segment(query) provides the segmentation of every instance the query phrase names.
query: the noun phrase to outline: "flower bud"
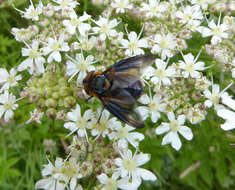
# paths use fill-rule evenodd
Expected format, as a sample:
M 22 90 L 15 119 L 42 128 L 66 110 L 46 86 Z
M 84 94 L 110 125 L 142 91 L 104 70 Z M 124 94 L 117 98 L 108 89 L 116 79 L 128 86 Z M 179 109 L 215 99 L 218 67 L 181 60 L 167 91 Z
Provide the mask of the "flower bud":
M 49 108 L 48 110 L 47 108 L 46 115 L 51 119 L 55 119 L 56 115 L 56 110 L 53 108 Z
M 53 100 L 55 99 L 50 98 L 45 101 L 45 105 L 48 107 L 56 107 L 57 105 L 57 101 Z
M 70 96 L 68 98 L 67 96 L 64 100 L 64 106 L 67 108 L 72 107 L 74 104 L 75 106 L 76 100 L 74 97 Z

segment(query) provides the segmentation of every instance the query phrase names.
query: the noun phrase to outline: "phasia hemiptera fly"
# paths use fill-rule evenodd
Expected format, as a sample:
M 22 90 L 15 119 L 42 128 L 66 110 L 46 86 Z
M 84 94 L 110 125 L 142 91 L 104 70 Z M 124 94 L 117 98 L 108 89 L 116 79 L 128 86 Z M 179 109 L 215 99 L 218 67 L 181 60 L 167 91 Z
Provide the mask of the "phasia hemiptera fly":
M 118 62 L 113 65 L 103 72 L 97 72 L 93 71 L 89 72 L 83 82 L 86 93 L 92 97 L 97 97 L 103 104 L 104 108 L 122 121 L 136 128 L 140 128 L 144 127 L 144 122 L 140 119 L 139 115 L 135 110 L 136 100 L 142 95 L 144 90 L 140 77 L 142 74 L 143 69 L 152 64 L 156 56 L 150 55 L 144 55 L 142 56 L 137 56 L 125 59 Z

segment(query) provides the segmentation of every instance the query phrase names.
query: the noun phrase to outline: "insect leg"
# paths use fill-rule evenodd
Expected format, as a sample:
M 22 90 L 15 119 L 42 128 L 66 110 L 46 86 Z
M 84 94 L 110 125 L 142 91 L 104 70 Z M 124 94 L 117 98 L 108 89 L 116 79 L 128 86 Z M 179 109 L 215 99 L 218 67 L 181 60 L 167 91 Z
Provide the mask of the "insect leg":
M 103 107 L 99 116 L 97 123 L 99 123 L 103 112 L 105 107 L 103 105 Z
M 85 100 L 86 104 L 93 96 L 89 96 L 91 97 L 89 97 Z

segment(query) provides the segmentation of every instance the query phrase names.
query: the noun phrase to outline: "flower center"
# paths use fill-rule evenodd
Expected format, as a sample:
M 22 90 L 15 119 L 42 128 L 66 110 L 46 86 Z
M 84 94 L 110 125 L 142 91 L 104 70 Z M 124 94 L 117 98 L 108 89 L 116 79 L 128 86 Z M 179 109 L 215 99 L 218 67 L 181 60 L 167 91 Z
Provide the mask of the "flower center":
M 97 125 L 97 130 L 101 132 L 105 131 L 108 127 L 107 122 L 108 121 L 100 121 Z
M 9 101 L 4 104 L 4 109 L 7 110 L 11 110 L 14 104 L 13 102 Z
M 85 61 L 81 61 L 77 66 L 78 70 L 86 71 L 88 66 L 89 65 L 87 61 L 83 60 Z
M 38 12 L 38 11 L 34 9 L 32 10 L 31 10 L 30 14 L 29 14 L 32 18 L 37 17 L 39 13 Z
M 118 3 L 118 7 L 123 9 L 127 6 L 125 2 L 122 0 L 120 0 Z
M 61 6 L 64 7 L 68 6 L 68 0 L 64 0 L 61 2 Z
M 136 164 L 133 159 L 127 159 L 123 161 L 123 164 L 124 168 L 130 172 L 134 170 L 136 168 Z
M 127 138 L 126 137 L 128 134 L 128 130 L 126 128 L 122 128 L 118 131 L 117 136 L 121 139 Z
M 10 85 L 11 84 L 15 82 L 15 77 L 10 75 L 9 75 L 7 79 L 7 81 Z
M 177 132 L 180 128 L 179 122 L 176 120 L 172 121 L 170 123 L 171 130 Z
M 166 74 L 165 70 L 161 69 L 157 69 L 155 74 L 159 79 L 163 79 L 165 76 L 166 78 Z
M 213 34 L 219 36 L 223 33 L 223 29 L 222 31 L 221 27 L 218 26 L 212 30 Z
M 36 50 L 32 49 L 31 51 L 30 49 L 29 56 L 30 58 L 34 59 L 38 57 L 39 52 Z
M 149 107 L 149 108 L 151 111 L 158 110 L 159 104 L 158 102 L 152 102 L 148 105 Z
M 59 51 L 61 48 L 61 44 L 57 42 L 54 42 L 51 47 L 52 50 L 55 51 Z
M 168 49 L 170 44 L 168 40 L 165 38 L 164 38 L 160 41 L 159 45 L 161 48 L 162 49 Z
M 80 117 L 77 121 L 77 127 L 81 129 L 85 129 L 87 125 L 87 121 L 82 117 Z
M 159 8 L 156 4 L 155 6 L 151 6 L 149 11 L 155 15 L 159 12 Z
M 212 100 L 213 104 L 219 104 L 220 98 L 218 94 L 212 93 L 211 98 L 211 102 Z
M 206 2 L 206 0 L 198 0 L 198 4 L 201 5 L 205 4 Z
M 130 42 L 128 46 L 129 46 L 130 49 L 134 50 L 138 48 L 138 42 L 136 41 L 132 41 L 134 42 Z
M 106 24 L 104 24 L 101 28 L 101 32 L 107 34 L 108 33 L 110 29 L 108 25 Z
M 71 18 L 71 25 L 74 26 L 78 26 L 79 24 L 79 20 L 77 18 L 73 18 L 72 20 Z
M 194 64 L 190 63 L 188 63 L 187 65 L 186 63 L 185 70 L 189 73 L 191 73 L 195 71 L 195 69 Z
M 110 178 L 108 179 L 107 180 L 105 186 L 104 190 L 105 189 L 108 190 L 117 190 L 117 183 L 114 179 Z
M 191 20 L 192 19 L 192 15 L 190 14 L 184 14 L 183 19 L 184 20 L 187 22 Z
M 77 174 L 77 172 L 75 168 L 71 166 L 66 167 L 62 168 L 61 173 L 62 173 L 71 178 L 75 175 Z

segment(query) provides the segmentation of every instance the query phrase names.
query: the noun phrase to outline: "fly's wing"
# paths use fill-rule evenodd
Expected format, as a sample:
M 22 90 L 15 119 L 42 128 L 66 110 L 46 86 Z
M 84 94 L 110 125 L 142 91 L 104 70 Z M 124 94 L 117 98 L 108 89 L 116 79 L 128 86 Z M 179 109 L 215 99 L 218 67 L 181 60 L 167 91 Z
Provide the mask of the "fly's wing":
M 137 56 L 125 59 L 118 62 L 109 68 L 103 73 L 108 80 L 112 82 L 113 80 L 114 84 L 114 88 L 118 88 L 118 87 L 122 88 L 126 88 L 131 86 L 136 83 L 139 79 L 143 72 L 146 67 L 151 65 L 156 58 L 154 55 L 143 55 L 141 56 Z
M 144 127 L 144 124 L 139 115 L 134 109 L 135 108 L 136 100 L 127 90 L 120 88 L 122 89 L 115 89 L 117 90 L 107 92 L 104 96 L 99 97 L 103 104 L 106 109 L 115 116 L 119 118 L 122 121 L 136 128 L 140 128 Z

